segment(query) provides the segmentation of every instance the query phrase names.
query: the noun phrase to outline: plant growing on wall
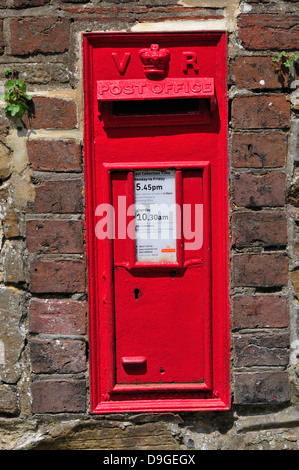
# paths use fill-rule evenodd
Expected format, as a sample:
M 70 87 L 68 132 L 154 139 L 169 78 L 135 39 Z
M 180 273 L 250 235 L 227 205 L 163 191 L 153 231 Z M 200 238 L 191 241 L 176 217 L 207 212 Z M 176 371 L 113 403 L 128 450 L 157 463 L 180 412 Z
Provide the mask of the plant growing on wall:
M 286 53 L 285 51 L 281 51 L 277 57 L 272 57 L 272 61 L 277 63 L 279 64 L 280 63 L 284 66 L 288 68 L 290 68 L 295 64 L 299 57 L 292 53 Z
M 6 104 L 5 111 L 10 117 L 17 119 L 22 119 L 22 118 L 29 108 L 28 102 L 32 99 L 26 92 L 26 86 L 23 80 L 18 78 L 18 72 L 14 71 L 9 68 L 4 68 L 4 74 L 7 80 L 5 84 L 6 90 L 4 94 L 4 100 Z

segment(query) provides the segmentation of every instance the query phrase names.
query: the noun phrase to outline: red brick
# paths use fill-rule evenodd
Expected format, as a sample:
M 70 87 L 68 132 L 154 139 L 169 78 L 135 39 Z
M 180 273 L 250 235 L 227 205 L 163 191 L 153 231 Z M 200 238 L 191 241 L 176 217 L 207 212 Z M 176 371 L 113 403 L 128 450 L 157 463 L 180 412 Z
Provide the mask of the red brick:
M 251 57 L 238 57 L 233 64 L 232 69 L 232 73 L 235 83 L 239 88 L 260 89 L 274 89 L 288 86 L 289 74 L 287 69 L 282 67 L 273 61 L 271 57 L 258 57 L 255 56 Z
M 63 18 L 49 18 L 44 17 L 40 18 L 34 17 L 27 17 L 25 18 L 14 18 L 10 20 L 11 42 L 11 51 L 13 55 L 25 55 L 39 53 L 60 53 L 68 51 L 70 44 L 69 38 L 70 30 L 70 20 Z
M 81 213 L 83 209 L 82 182 L 79 178 L 74 180 L 63 180 L 51 181 L 49 180 L 41 182 L 35 186 L 35 202 L 28 204 L 28 212 L 39 213 Z
M 275 171 L 264 175 L 256 175 L 248 173 L 240 174 L 234 176 L 233 184 L 234 202 L 238 207 L 242 206 L 246 207 L 279 206 L 284 206 L 285 202 L 285 193 L 286 177 L 284 173 Z
M 87 303 L 71 300 L 43 299 L 32 299 L 30 306 L 30 310 L 29 331 L 34 333 L 58 334 L 63 335 L 82 335 L 86 334 Z
M 31 291 L 35 293 L 66 293 L 85 292 L 85 264 L 83 260 L 73 259 L 39 259 L 31 262 L 30 267 Z
M 289 320 L 287 304 L 287 299 L 281 295 L 259 295 L 257 296 L 246 295 L 242 296 L 236 296 L 233 300 L 233 327 L 239 329 L 244 328 L 283 328 L 288 326 Z
M 288 349 L 289 345 L 289 331 L 283 331 L 281 332 L 263 332 L 251 334 L 245 334 L 234 336 L 234 354 L 235 358 L 234 365 L 237 367 L 269 366 L 284 366 L 288 365 L 289 359 L 289 353 Z
M 77 108 L 75 102 L 58 98 L 53 98 L 37 96 L 33 98 L 32 105 L 29 113 L 24 116 L 23 120 L 26 127 L 32 129 L 74 129 L 77 125 Z
M 36 382 L 31 384 L 32 398 L 32 413 L 49 413 L 72 412 L 85 412 L 86 406 L 86 384 L 84 380 L 45 380 Z
M 27 247 L 29 252 L 42 253 L 83 253 L 83 222 L 79 220 L 46 220 L 48 219 L 38 220 L 35 219 L 27 222 L 26 226 L 27 236 Z
M 82 372 L 86 370 L 86 363 L 85 344 L 83 341 L 77 340 L 63 339 L 58 339 L 46 340 L 32 339 L 30 342 L 30 354 L 32 370 L 35 373 L 46 373 L 50 374 L 55 373 L 60 373 L 65 374 Z
M 232 164 L 234 167 L 255 168 L 270 168 L 281 167 L 285 165 L 287 153 L 287 138 L 284 134 L 272 133 L 234 133 L 232 141 Z
M 294 50 L 299 49 L 299 17 L 298 13 L 288 12 L 287 13 L 263 14 L 241 14 L 238 18 L 238 35 L 244 48 L 252 50 Z
M 27 143 L 27 147 L 28 155 L 31 166 L 32 169 L 36 171 L 53 171 L 57 172 L 60 171 L 75 172 L 82 171 L 81 164 L 81 150 L 80 145 L 73 140 L 29 140 Z
M 232 106 L 232 112 L 233 124 L 235 128 L 245 129 L 266 128 L 285 128 L 290 126 L 290 104 L 286 99 L 286 95 L 281 94 L 277 95 L 270 94 L 270 95 L 241 96 L 234 99 Z
M 286 256 L 277 253 L 265 254 L 249 254 L 237 254 L 233 256 L 234 276 L 234 282 L 235 286 L 250 287 L 280 287 L 288 284 L 288 264 Z
M 236 247 L 265 246 L 282 246 L 287 244 L 287 232 L 286 217 L 283 212 L 267 212 L 263 211 L 259 212 L 247 212 L 238 212 L 233 214 L 232 221 L 234 243 Z
M 46 4 L 50 3 L 50 0 L 14 0 L 14 6 L 17 8 L 24 8 L 31 7 L 42 6 Z
M 256 372 L 252 373 L 244 372 L 235 374 L 234 383 L 234 402 L 237 404 L 280 404 L 289 401 L 290 397 L 289 377 L 287 372 L 281 371 L 273 371 L 269 372 L 264 371 L 262 372 Z

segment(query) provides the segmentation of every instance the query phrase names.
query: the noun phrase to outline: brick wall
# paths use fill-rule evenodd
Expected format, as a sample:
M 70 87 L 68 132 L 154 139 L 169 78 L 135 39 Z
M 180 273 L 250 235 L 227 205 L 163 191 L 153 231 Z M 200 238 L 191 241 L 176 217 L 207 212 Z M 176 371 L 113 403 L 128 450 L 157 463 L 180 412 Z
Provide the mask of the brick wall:
M 6 358 L 0 366 L 0 437 L 5 448 L 62 448 L 66 445 L 81 449 L 88 435 L 96 448 L 164 448 L 168 449 L 201 448 L 204 444 L 209 448 L 296 448 L 298 424 L 298 302 L 299 296 L 298 203 L 298 102 L 291 84 L 297 77 L 296 67 L 282 67 L 271 59 L 283 50 L 299 53 L 298 3 L 294 1 L 248 1 L 240 6 L 238 1 L 114 1 L 96 2 L 36 0 L 1 0 L 0 47 L 0 74 L 5 66 L 14 66 L 26 82 L 33 99 L 33 106 L 20 131 L 1 111 L 0 122 L 0 193 L 1 239 L 0 334 Z M 81 56 L 80 32 L 96 30 L 176 30 L 225 29 L 229 31 L 229 80 L 230 114 L 229 130 L 231 255 L 232 411 L 221 415 L 176 415 L 156 417 L 140 417 L 116 416 L 107 422 L 89 416 L 89 402 L 87 282 L 84 243 L 84 185 Z M 78 418 L 85 433 L 83 441 L 74 437 Z M 48 426 L 49 413 L 53 421 L 52 427 Z M 161 436 L 158 443 L 153 436 Z

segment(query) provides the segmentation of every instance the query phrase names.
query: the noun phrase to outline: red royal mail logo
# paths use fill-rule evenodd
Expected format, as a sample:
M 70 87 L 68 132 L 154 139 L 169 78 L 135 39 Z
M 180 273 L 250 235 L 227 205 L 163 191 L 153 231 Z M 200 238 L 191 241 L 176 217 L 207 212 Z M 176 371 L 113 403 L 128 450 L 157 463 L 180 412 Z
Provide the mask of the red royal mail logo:
M 151 44 L 150 48 L 140 49 L 139 54 L 140 58 L 144 66 L 144 71 L 147 76 L 162 76 L 166 74 L 168 69 L 168 65 L 170 60 L 170 52 L 166 49 L 160 49 L 158 44 Z

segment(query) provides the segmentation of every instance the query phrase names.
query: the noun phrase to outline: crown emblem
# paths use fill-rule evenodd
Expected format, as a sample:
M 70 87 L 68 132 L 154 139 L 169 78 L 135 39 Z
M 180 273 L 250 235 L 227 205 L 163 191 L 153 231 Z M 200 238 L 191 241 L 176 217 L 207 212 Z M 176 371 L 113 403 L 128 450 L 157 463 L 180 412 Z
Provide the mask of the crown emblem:
M 150 48 L 140 50 L 139 53 L 140 58 L 144 66 L 145 75 L 155 77 L 160 77 L 166 74 L 168 69 L 168 65 L 170 60 L 170 52 L 166 49 L 160 49 L 158 44 L 151 44 Z

